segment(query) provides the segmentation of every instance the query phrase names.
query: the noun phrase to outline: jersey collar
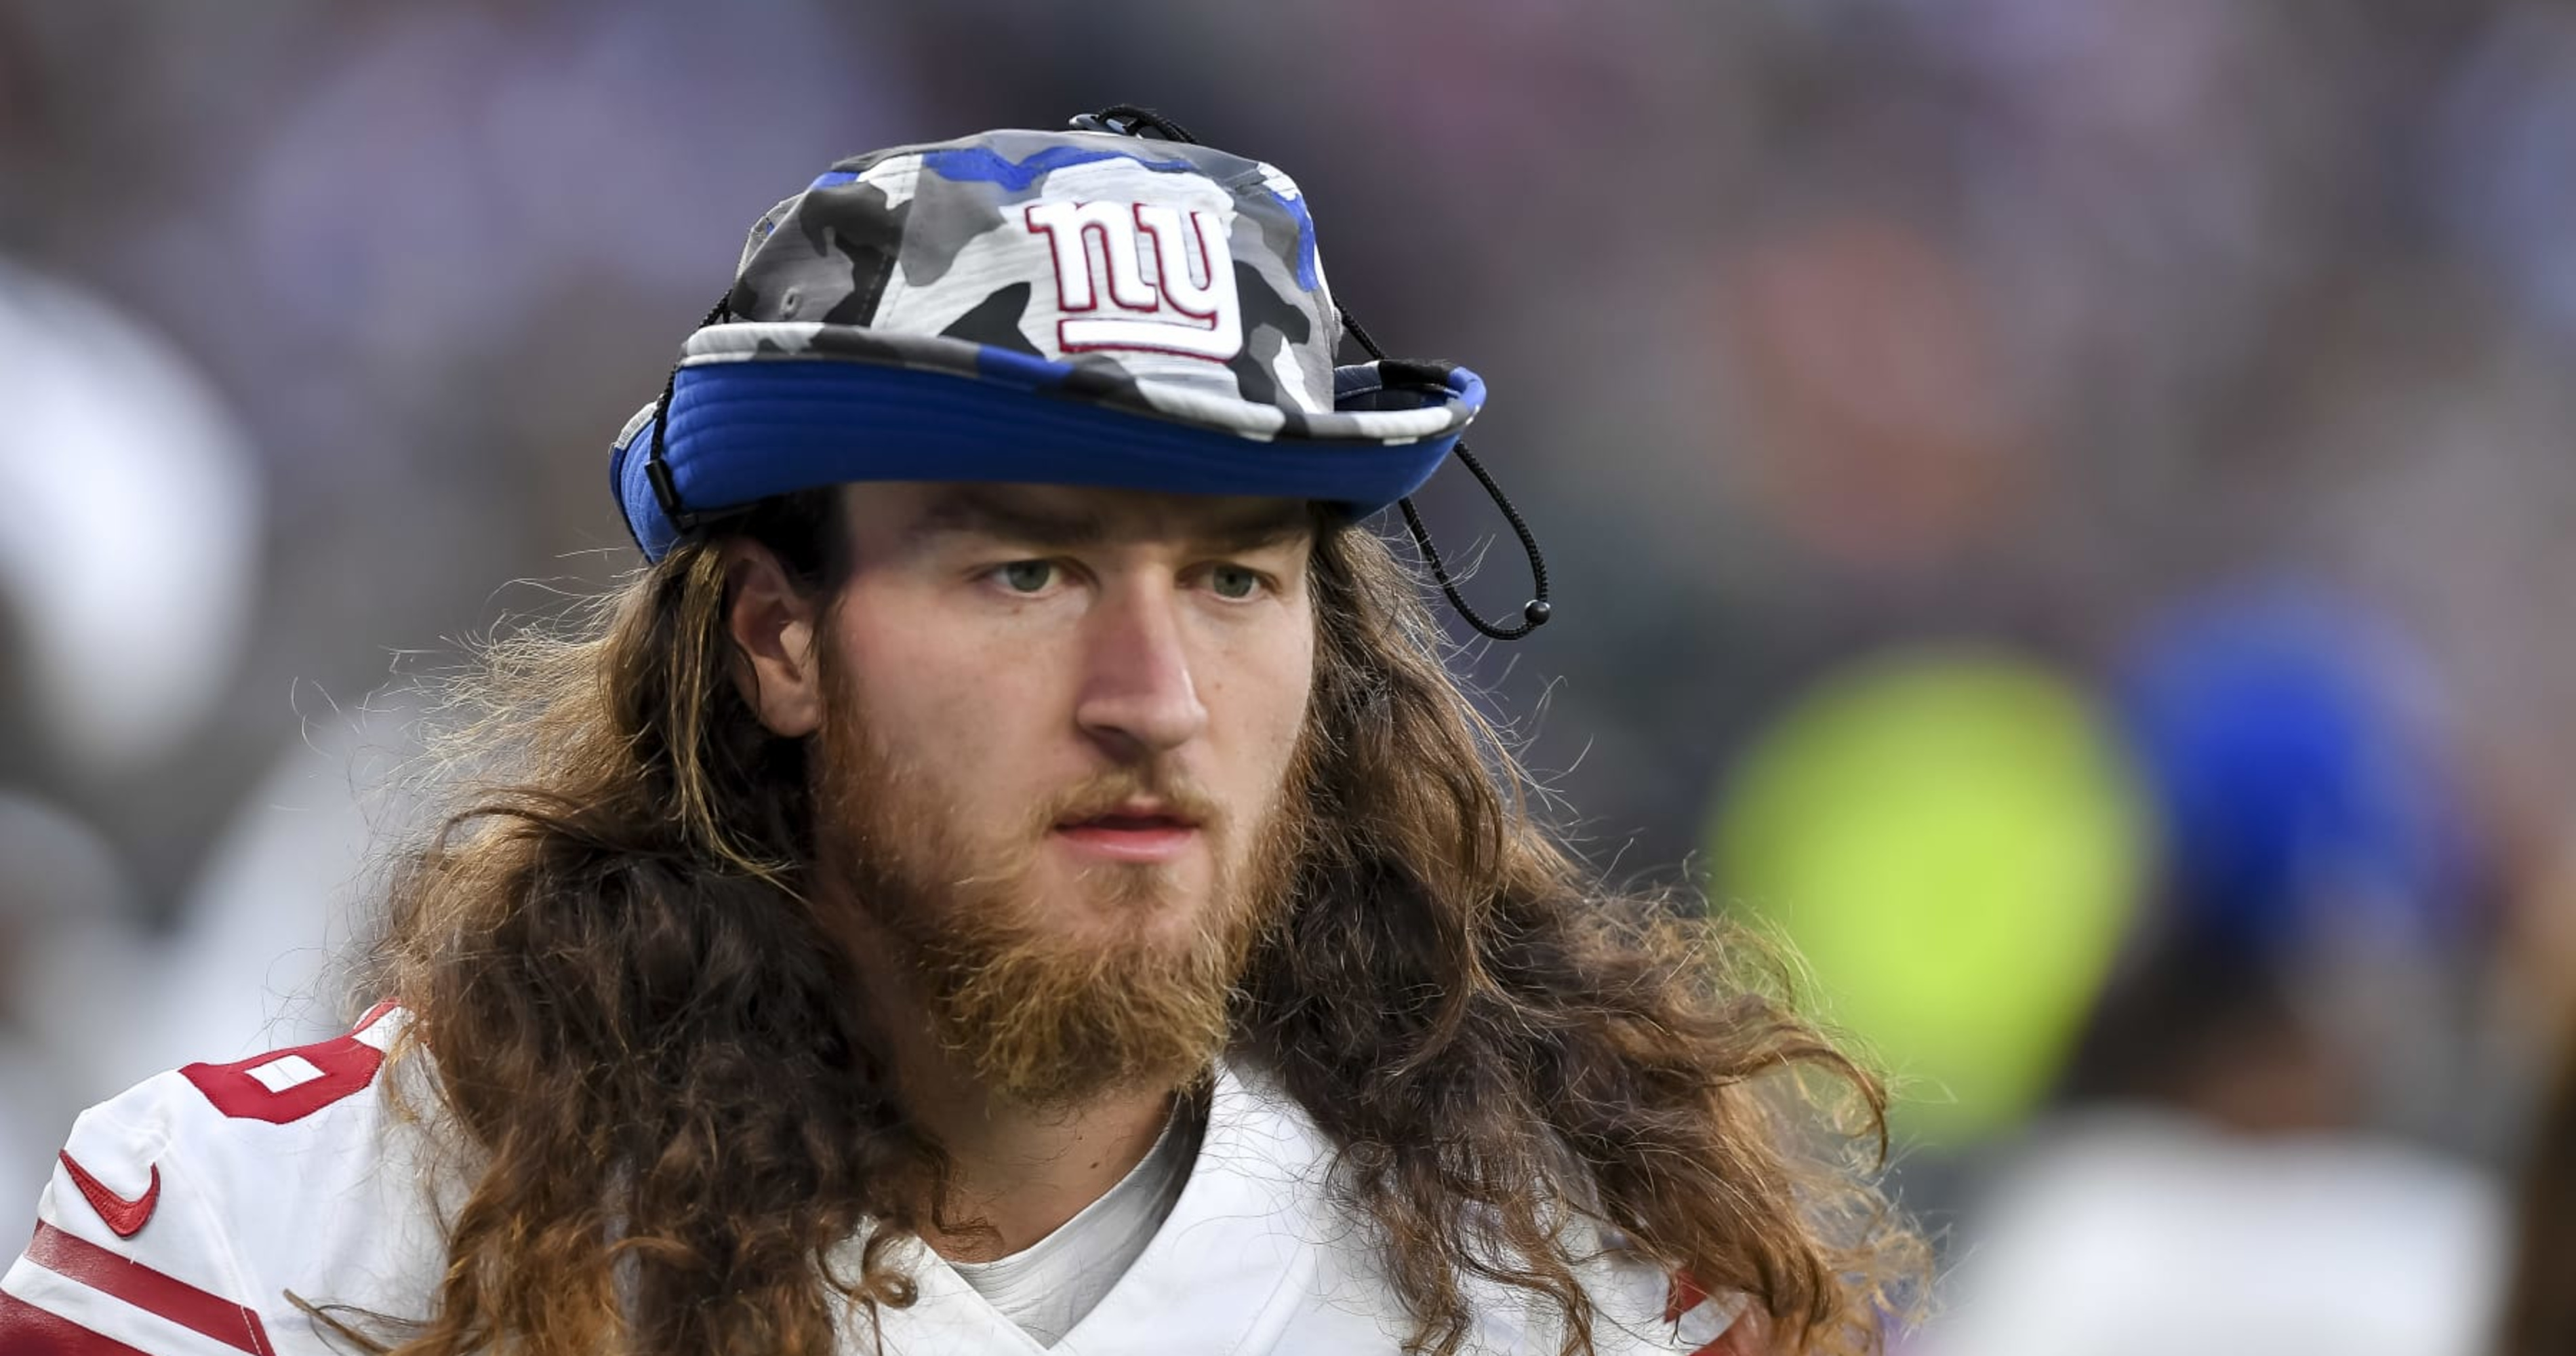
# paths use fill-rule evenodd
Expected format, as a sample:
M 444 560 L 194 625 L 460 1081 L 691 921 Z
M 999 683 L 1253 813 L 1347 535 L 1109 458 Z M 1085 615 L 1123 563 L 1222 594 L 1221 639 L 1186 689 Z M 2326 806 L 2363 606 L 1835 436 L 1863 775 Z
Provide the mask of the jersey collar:
M 1007 1351 L 1029 1356 L 1192 1356 L 1265 1350 L 1293 1315 L 1301 1296 L 1311 1287 L 1326 1232 L 1326 1181 L 1333 1159 L 1326 1139 L 1294 1102 L 1232 1066 L 1218 1067 L 1207 1128 L 1188 1180 L 1171 1212 L 1125 1275 L 1053 1348 L 1041 1348 L 919 1240 L 908 1240 L 897 1255 L 919 1284 L 919 1298 L 907 1309 L 877 1311 L 886 1350 L 897 1351 Z

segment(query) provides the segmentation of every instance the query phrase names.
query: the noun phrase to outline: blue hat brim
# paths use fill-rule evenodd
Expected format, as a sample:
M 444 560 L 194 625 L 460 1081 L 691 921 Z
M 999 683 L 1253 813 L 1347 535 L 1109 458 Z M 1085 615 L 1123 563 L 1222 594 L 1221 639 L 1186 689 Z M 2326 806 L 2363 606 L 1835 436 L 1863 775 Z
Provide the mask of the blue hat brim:
M 1484 400 L 1483 382 L 1470 370 L 1455 365 L 1379 362 L 1336 371 L 1337 411 L 1386 411 L 1449 404 L 1458 414 L 1442 433 L 1407 441 L 1275 437 L 1267 440 L 980 377 L 873 362 L 809 359 L 685 364 L 676 375 L 663 454 L 679 502 L 689 513 L 708 514 L 805 488 L 852 481 L 973 481 L 1094 486 L 1187 493 L 1292 497 L 1335 503 L 1364 516 L 1412 494 L 1435 472 Z M 630 530 L 648 560 L 659 560 L 683 535 L 665 512 L 647 472 L 655 418 L 650 406 L 624 429 L 612 452 L 611 478 Z

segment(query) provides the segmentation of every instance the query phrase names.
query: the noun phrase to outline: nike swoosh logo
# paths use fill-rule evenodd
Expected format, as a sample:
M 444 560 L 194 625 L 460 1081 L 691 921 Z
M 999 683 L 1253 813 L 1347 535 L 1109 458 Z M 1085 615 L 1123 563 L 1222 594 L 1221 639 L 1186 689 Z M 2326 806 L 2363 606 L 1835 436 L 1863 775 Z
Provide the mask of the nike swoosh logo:
M 140 1197 L 128 1200 L 111 1191 L 85 1170 L 64 1150 L 57 1155 L 77 1187 L 111 1230 L 121 1238 L 130 1238 L 142 1229 L 154 1210 L 161 1185 L 156 1164 L 151 1166 L 149 1185 Z

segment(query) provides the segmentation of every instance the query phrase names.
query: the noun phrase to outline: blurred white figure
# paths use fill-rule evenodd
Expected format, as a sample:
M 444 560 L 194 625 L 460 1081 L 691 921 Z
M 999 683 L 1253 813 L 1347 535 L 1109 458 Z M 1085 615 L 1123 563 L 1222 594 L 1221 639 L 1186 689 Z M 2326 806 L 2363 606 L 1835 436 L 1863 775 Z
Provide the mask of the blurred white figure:
M 2506 1224 L 2496 1191 L 2480 1172 L 2407 1145 L 2344 1133 L 2244 1135 L 2180 1113 L 2137 1106 L 2082 1112 L 2045 1129 L 1979 1211 L 1967 1254 L 1946 1289 L 1949 1312 L 1906 1356 L 2406 1356 L 2468 1356 L 2483 1351 L 2506 1251 Z
M 206 714 L 233 674 L 253 616 L 263 505 L 246 439 L 216 396 L 175 349 L 96 298 L 0 259 L 0 373 L 6 373 L 7 430 L 0 437 L 0 497 L 8 525 L 0 534 L 0 595 L 27 629 L 27 688 L 39 709 L 27 724 L 84 777 L 130 771 L 164 750 Z

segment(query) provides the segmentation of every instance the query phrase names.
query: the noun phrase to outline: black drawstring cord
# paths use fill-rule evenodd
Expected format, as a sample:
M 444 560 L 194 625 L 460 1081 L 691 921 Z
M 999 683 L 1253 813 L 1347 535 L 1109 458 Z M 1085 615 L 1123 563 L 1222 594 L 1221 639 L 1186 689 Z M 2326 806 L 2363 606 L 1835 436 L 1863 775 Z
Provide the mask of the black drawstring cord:
M 1453 444 L 1452 452 L 1480 483 L 1510 525 L 1529 559 L 1535 587 L 1533 599 L 1524 605 L 1521 624 L 1502 628 L 1483 619 L 1463 598 L 1409 496 L 1397 502 L 1404 520 L 1450 604 L 1475 630 L 1495 640 L 1519 640 L 1550 619 L 1548 579 L 1543 557 L 1527 523 L 1490 474 L 1473 455 L 1463 437 Z M 1374 359 L 1384 361 L 1384 353 L 1347 309 L 1342 309 L 1339 315 L 1346 331 Z
M 679 533 L 689 532 L 699 525 L 699 515 L 683 507 L 670 466 L 665 458 L 665 434 L 680 364 L 675 362 L 656 406 L 646 469 L 647 479 L 665 516 Z M 703 329 L 730 317 L 730 290 L 714 305 L 695 329 Z
M 1461 437 L 1451 450 L 1475 477 L 1509 523 L 1529 559 L 1535 587 L 1534 596 L 1522 609 L 1522 623 L 1504 628 L 1484 620 L 1463 598 L 1409 496 L 1397 502 L 1404 520 L 1449 603 L 1474 629 L 1493 640 L 1518 640 L 1549 620 L 1548 580 L 1542 554 L 1524 519 Z M 1154 137 L 1196 145 L 1198 140 L 1169 118 L 1140 105 L 1113 104 L 1092 114 L 1078 115 L 1071 122 L 1077 129 Z M 1385 361 L 1385 354 L 1346 307 L 1338 311 L 1343 328 L 1374 360 Z

